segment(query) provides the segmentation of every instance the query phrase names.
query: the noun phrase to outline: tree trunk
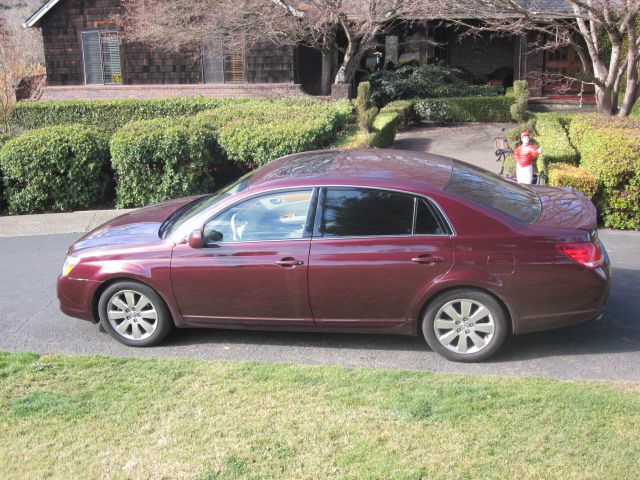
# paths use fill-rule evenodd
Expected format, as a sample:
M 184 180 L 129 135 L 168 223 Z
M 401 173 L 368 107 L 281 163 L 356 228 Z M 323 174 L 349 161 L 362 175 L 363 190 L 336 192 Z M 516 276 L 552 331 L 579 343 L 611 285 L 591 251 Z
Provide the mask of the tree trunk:
M 326 36 L 323 42 L 321 52 L 322 56 L 321 65 L 321 78 L 320 91 L 321 95 L 330 95 L 331 91 L 332 76 L 333 58 L 334 53 L 333 50 L 334 47 L 333 36 Z
M 354 80 L 356 72 L 364 55 L 368 49 L 362 39 L 358 38 L 359 39 L 352 39 L 347 46 L 342 64 L 335 78 L 335 83 L 351 84 Z
M 601 113 L 605 115 L 609 116 L 613 115 L 612 92 L 611 87 L 604 87 L 600 85 L 596 84 L 595 87 L 596 98 L 596 102 L 597 110 Z

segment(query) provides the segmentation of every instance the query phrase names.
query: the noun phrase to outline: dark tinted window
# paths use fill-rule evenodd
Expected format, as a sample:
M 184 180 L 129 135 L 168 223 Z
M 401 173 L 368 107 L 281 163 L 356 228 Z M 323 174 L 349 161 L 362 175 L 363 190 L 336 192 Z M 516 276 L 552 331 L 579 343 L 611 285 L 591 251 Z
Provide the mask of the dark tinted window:
M 418 204 L 415 233 L 420 234 L 434 235 L 445 234 L 437 220 L 431 206 L 423 199 L 419 199 Z
M 468 164 L 454 162 L 452 176 L 444 190 L 485 206 L 525 223 L 531 223 L 537 219 L 541 211 L 541 203 L 539 197 L 532 189 L 508 180 L 498 175 Z
M 412 196 L 396 193 L 376 190 L 356 189 L 328 189 L 326 195 L 323 225 L 324 236 L 369 236 L 392 235 L 410 235 L 412 231 L 414 201 Z

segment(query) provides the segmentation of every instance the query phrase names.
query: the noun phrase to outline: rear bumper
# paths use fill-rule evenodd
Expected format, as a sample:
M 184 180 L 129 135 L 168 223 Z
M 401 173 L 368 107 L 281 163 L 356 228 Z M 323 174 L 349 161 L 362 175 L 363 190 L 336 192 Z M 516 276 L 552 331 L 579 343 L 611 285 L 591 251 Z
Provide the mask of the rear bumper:
M 67 315 L 85 320 L 91 321 L 95 323 L 99 320 L 93 316 L 92 300 L 96 291 L 102 282 L 90 280 L 79 279 L 75 279 L 67 277 L 59 276 L 57 280 L 57 295 L 61 311 Z
M 601 267 L 583 272 L 575 286 L 583 300 L 583 308 L 571 311 L 542 315 L 530 316 L 519 319 L 514 334 L 530 333 L 564 327 L 601 319 L 606 308 L 611 285 L 611 279 L 610 264 L 608 255 L 601 244 L 602 250 L 605 256 L 605 262 Z

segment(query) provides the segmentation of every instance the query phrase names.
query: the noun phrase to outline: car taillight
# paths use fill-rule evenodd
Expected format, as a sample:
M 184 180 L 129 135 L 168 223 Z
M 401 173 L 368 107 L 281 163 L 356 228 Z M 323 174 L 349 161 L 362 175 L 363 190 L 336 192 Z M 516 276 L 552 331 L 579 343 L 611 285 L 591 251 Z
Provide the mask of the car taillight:
M 580 243 L 564 243 L 556 245 L 558 250 L 573 260 L 585 266 L 585 267 L 594 269 L 602 265 L 604 261 L 604 257 L 598 245 L 592 242 L 582 242 Z

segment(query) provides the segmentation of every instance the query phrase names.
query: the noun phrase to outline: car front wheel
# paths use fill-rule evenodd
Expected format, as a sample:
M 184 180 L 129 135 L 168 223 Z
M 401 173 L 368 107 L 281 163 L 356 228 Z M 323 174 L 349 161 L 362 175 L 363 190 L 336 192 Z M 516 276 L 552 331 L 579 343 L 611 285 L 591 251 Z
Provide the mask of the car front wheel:
M 164 302 L 156 292 L 146 285 L 135 282 L 117 282 L 106 289 L 100 297 L 98 307 L 101 325 L 113 338 L 122 343 L 129 346 L 143 347 L 157 344 L 169 333 L 173 324 L 168 310 Z
M 424 315 L 422 325 L 423 333 L 428 344 L 435 352 L 452 361 L 465 362 L 475 362 L 484 360 L 496 353 L 505 340 L 508 332 L 507 316 L 499 303 L 489 294 L 479 291 L 467 289 L 461 289 L 448 292 L 436 298 L 427 308 Z

